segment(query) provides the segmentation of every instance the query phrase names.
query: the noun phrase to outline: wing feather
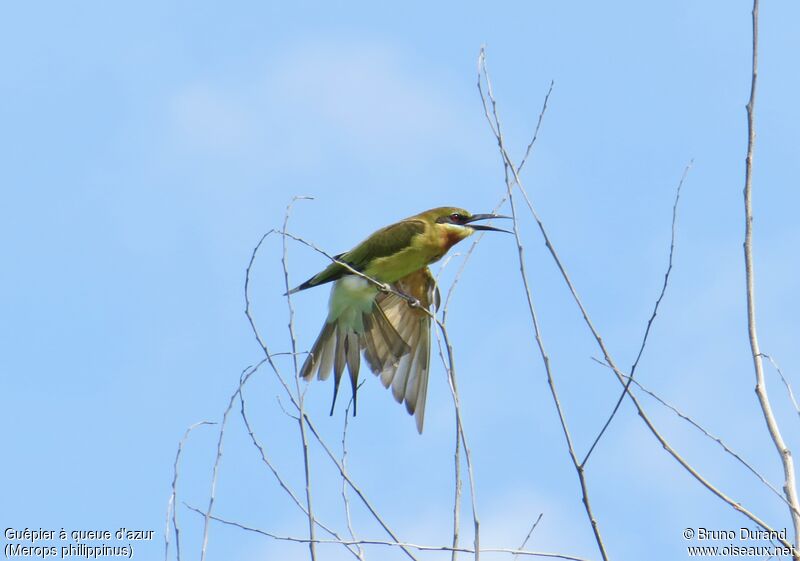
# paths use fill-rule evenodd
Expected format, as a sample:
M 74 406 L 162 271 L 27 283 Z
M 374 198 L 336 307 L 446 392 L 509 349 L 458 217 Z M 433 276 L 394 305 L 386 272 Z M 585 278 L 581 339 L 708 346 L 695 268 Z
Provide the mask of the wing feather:
M 430 366 L 430 354 L 431 318 L 424 310 L 438 305 L 439 299 L 435 281 L 429 269 L 425 268 L 405 277 L 392 285 L 394 289 L 417 299 L 425 309 L 411 307 L 405 299 L 392 293 L 382 293 L 377 295 L 376 302 L 386 318 L 409 347 L 409 351 L 403 354 L 397 363 L 385 363 L 380 371 L 373 368 L 374 372 L 379 375 L 384 386 L 391 389 L 393 397 L 399 402 L 404 403 L 407 411 L 414 415 L 418 431 L 422 433 Z

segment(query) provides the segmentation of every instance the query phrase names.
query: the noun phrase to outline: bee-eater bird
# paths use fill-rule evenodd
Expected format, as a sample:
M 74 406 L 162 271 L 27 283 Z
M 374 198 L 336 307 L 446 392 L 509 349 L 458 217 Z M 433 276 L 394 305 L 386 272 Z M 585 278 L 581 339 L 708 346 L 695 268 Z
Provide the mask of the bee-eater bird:
M 438 290 L 428 265 L 442 258 L 451 247 L 477 231 L 505 231 L 490 226 L 475 224 L 479 220 L 508 217 L 491 214 L 472 214 L 464 209 L 452 207 L 437 207 L 380 229 L 349 251 L 335 256 L 336 261 L 288 293 L 293 293 L 333 281 L 327 319 L 300 371 L 300 376 L 309 382 L 316 372 L 319 380 L 325 380 L 334 371 L 334 394 L 331 409 L 332 414 L 345 364 L 349 372 L 353 395 L 353 414 L 356 415 L 356 395 L 362 350 L 370 368 L 392 392 L 398 403 L 404 402 L 408 413 L 415 415 L 417 429 L 422 434 L 430 359 L 431 307 L 438 308 L 439 302 Z M 389 286 L 393 292 L 382 291 L 377 285 L 354 273 L 342 263 L 378 282 Z M 419 306 L 412 305 L 410 300 L 418 302 Z

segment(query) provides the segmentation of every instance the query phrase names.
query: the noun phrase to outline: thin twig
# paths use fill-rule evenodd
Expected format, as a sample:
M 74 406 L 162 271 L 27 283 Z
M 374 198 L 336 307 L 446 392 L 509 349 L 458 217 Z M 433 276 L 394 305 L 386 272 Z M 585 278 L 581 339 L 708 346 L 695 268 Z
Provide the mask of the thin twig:
M 294 311 L 291 299 L 286 238 L 286 234 L 282 234 L 282 256 L 281 260 L 286 291 L 285 295 L 288 311 L 288 331 L 291 343 L 298 411 L 298 424 L 303 454 L 306 501 L 309 535 L 309 548 L 311 561 L 316 561 L 315 527 L 312 500 L 311 467 L 308 452 L 308 442 L 304 418 L 304 392 L 301 392 L 297 356 L 297 346 L 294 331 Z M 312 197 L 299 197 L 295 196 L 286 207 L 283 225 L 283 232 L 286 232 L 292 207 L 297 200 L 308 200 Z
M 473 240 L 462 261 L 447 294 L 444 308 L 443 321 L 447 311 L 450 298 L 461 277 L 466 266 L 479 242 L 480 242 L 485 234 L 485 232 L 480 232 Z M 554 81 L 551 80 L 550 86 L 544 100 L 543 106 L 538 118 L 537 123 L 532 138 L 527 147 L 526 152 L 519 166 L 518 171 L 521 171 L 525 164 L 526 164 L 537 139 L 544 115 L 546 111 L 549 98 L 554 87 Z M 492 214 L 496 213 L 509 198 L 505 193 L 491 211 Z
M 541 512 L 532 525 L 528 533 L 522 543 L 518 549 L 524 550 L 533 533 L 544 515 Z M 514 554 L 514 561 L 517 559 L 519 554 Z
M 167 514 L 167 524 L 165 534 L 165 561 L 168 561 L 169 553 L 170 518 L 175 537 L 176 561 L 180 561 L 181 557 L 180 542 L 180 531 L 178 522 L 177 511 L 175 507 L 177 500 L 177 487 L 179 476 L 179 464 L 183 448 L 191 432 L 200 426 L 211 425 L 215 425 L 215 422 L 204 420 L 195 423 L 188 427 L 180 441 L 177 448 L 173 469 L 173 478 L 171 488 L 171 494 L 168 501 Z
M 342 449 L 341 463 L 344 470 L 347 470 L 347 433 L 350 408 L 354 402 L 354 396 L 352 396 L 345 410 L 341 441 Z M 357 539 L 355 533 L 352 522 L 350 504 L 347 493 L 347 483 L 344 477 L 342 477 L 342 483 L 341 492 L 347 525 L 350 537 L 353 541 Z M 356 544 L 357 552 L 357 556 L 361 561 L 365 560 L 364 551 L 360 544 Z M 363 379 L 360 385 L 364 383 Z
M 525 154 L 520 162 L 519 166 L 517 168 L 517 173 L 521 173 L 523 168 L 531 153 L 538 136 L 543 119 L 546 112 L 549 99 L 554 87 L 554 80 L 551 80 L 549 88 L 545 96 L 541 110 L 539 114 L 536 126 L 530 142 L 527 147 Z
M 461 443 L 460 414 L 460 403 L 454 397 L 455 423 L 455 442 L 453 458 L 454 466 L 454 492 L 453 515 L 453 535 L 451 544 L 453 548 L 451 555 L 451 561 L 456 561 L 457 557 L 460 531 L 460 519 L 462 488 L 461 463 Z M 455 396 L 457 392 L 450 381 L 450 369 L 452 365 L 447 360 L 443 346 L 442 337 L 437 329 L 436 334 L 437 344 L 439 355 L 448 378 L 448 385 L 451 390 L 451 396 Z M 447 306 L 449 302 L 449 296 L 454 286 L 451 285 L 443 312 L 440 327 L 445 325 L 446 320 Z
M 462 486 L 460 453 L 463 444 L 468 473 L 473 520 L 475 551 L 476 560 L 479 555 L 480 523 L 477 511 L 477 500 L 475 494 L 475 482 L 470 450 L 467 444 L 462 422 L 459 393 L 457 385 L 453 349 L 448 336 L 446 324 L 450 300 L 459 279 L 464 270 L 468 258 L 480 240 L 480 235 L 472 245 L 455 276 L 454 282 L 450 285 L 440 319 L 436 322 L 439 328 L 436 334 L 439 355 L 447 374 L 448 383 L 453 401 L 455 416 L 454 480 L 453 533 L 451 556 L 451 561 L 457 560 L 460 526 L 460 517 Z M 437 275 L 436 281 L 437 285 L 440 276 L 451 259 L 444 262 Z M 447 350 L 447 359 L 443 350 L 443 345 Z
M 460 454 L 461 446 L 460 410 L 456 415 L 456 428 L 454 454 L 454 495 L 453 518 L 453 535 L 451 561 L 456 561 L 458 550 L 462 487 Z M 474 251 L 483 238 L 484 233 L 482 232 L 475 236 L 461 263 L 447 292 L 442 309 L 441 320 L 436 320 L 440 328 L 446 326 L 451 298 Z M 436 337 L 440 358 L 449 378 L 450 374 L 450 365 L 444 354 L 442 339 L 437 330 Z M 495 214 L 508 198 L 504 195 L 499 202 L 495 205 L 491 212 Z M 449 262 L 449 258 L 442 266 L 437 276 L 437 286 L 438 284 L 438 277 Z M 451 388 L 452 393 L 457 388 Z
M 286 354 L 287 353 L 271 353 L 266 342 L 261 335 L 256 323 L 253 313 L 252 304 L 250 297 L 250 285 L 252 269 L 259 251 L 266 240 L 273 234 L 283 234 L 283 232 L 272 229 L 263 234 L 253 249 L 245 272 L 244 291 L 245 308 L 244 312 L 252 332 L 257 342 L 261 348 L 266 360 L 277 379 L 295 408 L 299 409 L 299 406 L 292 392 L 274 360 L 275 356 Z M 290 237 L 294 239 L 291 235 L 287 234 Z M 294 351 L 293 355 L 298 354 Z
M 449 338 L 446 326 L 442 323 L 437 322 L 442 335 L 447 355 L 447 369 L 449 386 L 454 404 L 457 433 L 460 437 L 467 467 L 473 521 L 474 537 L 473 535 L 475 561 L 479 560 L 480 550 L 480 522 L 478 514 L 474 471 L 470 448 L 468 444 L 463 426 L 460 404 L 460 399 L 457 384 L 453 348 Z M 457 540 L 457 526 L 454 530 L 454 540 Z
M 748 136 L 745 164 L 745 183 L 743 192 L 744 198 L 745 223 L 744 258 L 745 264 L 748 332 L 756 380 L 755 390 L 769 432 L 782 463 L 784 474 L 784 493 L 791 506 L 790 511 L 794 529 L 794 545 L 800 544 L 800 515 L 797 514 L 800 504 L 797 493 L 794 462 L 791 452 L 782 436 L 777 420 L 774 415 L 768 395 L 763 369 L 763 364 L 756 327 L 755 286 L 752 241 L 753 225 L 752 196 L 752 179 L 753 153 L 756 139 L 754 114 L 758 67 L 758 0 L 754 0 L 752 12 L 752 66 L 750 96 L 746 107 Z M 793 557 L 800 558 L 800 552 Z
M 680 410 L 675 406 L 661 397 L 637 380 L 633 379 L 632 384 L 651 397 L 663 406 L 671 411 L 681 419 L 687 422 L 705 436 L 716 443 L 727 453 L 753 474 L 757 479 L 769 489 L 783 502 L 788 505 L 789 504 L 783 494 L 759 472 L 737 452 L 732 449 L 718 436 L 706 429 L 690 416 Z M 594 357 L 590 358 L 605 368 L 609 368 L 608 364 Z M 630 379 L 628 375 L 623 373 L 626 379 Z
M 550 390 L 567 446 L 569 455 L 578 476 L 585 510 L 601 555 L 604 561 L 609 560 L 599 527 L 591 506 L 584 470 L 578 459 L 568 427 L 567 421 L 558 395 L 548 353 L 545 348 L 525 266 L 524 249 L 519 233 L 519 226 L 513 190 L 515 181 L 519 184 L 518 169 L 507 155 L 495 98 L 493 93 L 485 58 L 485 51 L 481 49 L 478 61 L 478 80 L 477 84 L 486 117 L 494 134 L 503 158 L 505 180 L 512 213 L 513 230 L 518 251 L 518 260 L 530 316 L 533 324 L 535 340 L 541 356 Z M 485 79 L 487 92 L 484 93 L 482 84 Z M 487 97 L 491 105 L 491 114 L 487 103 Z
M 356 493 L 375 519 L 395 542 L 400 542 L 395 534 L 389 527 L 362 491 L 349 476 L 348 472 L 321 437 L 308 416 L 304 414 L 307 425 L 312 434 L 328 456 L 338 469 L 341 476 L 345 479 L 352 490 Z M 403 547 L 403 551 L 412 559 L 417 560 L 409 549 Z
M 619 383 L 624 387 L 626 383 L 626 379 L 616 364 L 606 345 L 592 321 L 570 278 L 562 261 L 551 241 L 544 224 L 532 204 L 519 178 L 515 176 L 515 181 L 534 219 L 545 242 L 545 246 L 553 259 L 587 327 L 590 331 L 602 354 L 604 359 L 615 375 Z M 649 418 L 635 395 L 629 389 L 626 393 L 636 408 L 637 413 L 653 436 L 666 451 L 694 478 L 709 491 L 735 510 L 741 513 L 767 531 L 774 532 L 773 528 L 753 512 L 743 506 L 716 487 L 675 450 L 658 430 Z M 792 544 L 786 540 L 780 540 L 781 545 L 791 548 Z M 508 154 L 504 152 L 504 158 L 509 159 Z
M 244 311 L 249 323 L 252 332 L 255 338 L 262 350 L 273 372 L 286 393 L 289 397 L 292 403 L 296 405 L 294 397 L 290 389 L 273 359 L 274 355 L 270 352 L 265 340 L 261 336 L 256 324 L 253 314 L 249 291 L 251 276 L 251 272 L 257 255 L 264 242 L 273 234 L 281 233 L 274 229 L 271 229 L 262 235 L 252 252 L 246 269 L 244 287 L 245 310 Z
M 457 548 L 459 544 L 461 500 L 462 494 L 461 461 L 461 449 L 460 410 L 458 401 L 454 398 L 455 419 L 455 442 L 453 458 L 454 464 L 454 491 L 453 514 L 453 535 L 451 544 L 453 548 L 451 552 L 451 561 L 456 561 L 458 554 Z M 440 325 L 445 327 L 449 308 L 450 299 L 472 251 L 480 240 L 480 235 L 471 246 L 448 290 L 444 305 L 442 309 Z M 440 358 L 449 380 L 451 364 L 446 360 L 444 352 L 442 338 L 438 330 L 435 333 Z M 449 256 L 439 269 L 435 280 L 437 287 L 439 284 L 439 278 L 452 259 L 460 254 L 455 253 Z M 456 395 L 451 387 L 451 396 Z
M 456 421 L 455 442 L 453 458 L 454 464 L 454 492 L 453 515 L 453 535 L 451 544 L 454 549 L 451 555 L 451 561 L 456 561 L 457 557 L 457 553 L 456 549 L 459 544 L 460 522 L 461 499 L 463 488 L 463 482 L 461 476 L 461 436 L 458 421 Z
M 451 561 L 456 561 L 457 557 L 460 531 L 460 518 L 462 489 L 461 462 L 461 449 L 460 410 L 456 405 L 457 401 L 454 398 L 455 422 L 455 442 L 453 458 L 454 468 L 454 491 L 453 514 L 453 535 L 451 544 L 453 548 L 451 555 Z M 450 380 L 450 365 L 447 360 L 443 346 L 442 337 L 437 329 L 436 336 L 439 355 L 448 378 L 448 386 L 451 390 L 451 396 L 456 396 L 455 389 L 452 386 Z M 445 306 L 443 314 L 443 319 L 440 325 L 445 325 L 446 313 L 447 308 Z
M 299 416 L 291 413 L 284 407 L 282 400 L 281 400 L 279 395 L 277 396 L 276 397 L 276 402 L 278 403 L 279 407 L 284 414 L 286 416 L 296 421 L 299 421 Z
M 428 314 L 443 331 L 446 340 L 446 328 L 434 313 L 424 307 L 414 298 L 396 290 L 390 286 L 366 275 L 344 262 L 340 261 L 315 245 L 284 230 L 281 234 L 307 246 L 324 255 L 332 261 L 341 265 L 349 271 L 373 284 L 383 291 L 392 293 L 406 300 L 411 306 L 419 309 Z M 479 530 L 480 524 L 477 512 L 474 477 L 470 453 L 467 446 L 460 416 L 457 387 L 455 386 L 452 356 L 452 348 L 448 345 L 448 353 L 451 369 L 448 369 L 448 378 L 451 382 L 451 391 L 454 396 L 457 413 L 457 427 L 461 440 L 464 445 L 471 491 L 473 522 L 475 533 L 474 537 L 476 544 L 475 551 L 476 559 L 478 559 L 480 550 L 479 543 Z
M 273 475 L 281 488 L 288 494 L 294 504 L 302 511 L 305 516 L 309 516 L 305 506 L 287 484 L 270 460 L 263 445 L 259 442 L 251 426 L 246 410 L 244 391 L 241 391 L 239 395 L 240 401 L 240 412 L 246 429 L 254 446 L 258 451 L 262 461 L 267 467 Z M 316 525 L 335 539 L 341 539 L 340 535 L 323 523 L 315 516 L 314 519 Z M 360 558 L 354 550 L 349 547 L 348 548 L 356 558 Z M 290 415 L 294 420 L 296 418 Z
M 296 410 L 300 410 L 299 403 L 290 389 L 273 359 L 266 342 L 261 335 L 253 315 L 249 291 L 251 273 L 254 262 L 263 243 L 271 234 L 281 234 L 310 247 L 327 256 L 325 252 L 316 248 L 309 242 L 286 232 L 280 232 L 273 229 L 264 234 L 253 249 L 246 271 L 244 287 L 245 307 L 245 313 L 254 336 L 265 355 L 267 361 L 290 401 Z M 304 412 L 303 417 L 307 426 L 333 463 L 334 463 L 375 519 L 394 540 L 398 541 L 394 533 L 352 480 L 333 454 L 328 446 L 315 429 L 308 416 Z M 410 558 L 415 559 L 409 550 L 403 550 Z M 373 283 L 380 284 L 373 279 L 362 275 Z
M 297 344 L 294 329 L 294 310 L 291 297 L 289 293 L 290 285 L 288 267 L 288 252 L 285 233 L 282 237 L 282 255 L 281 260 L 285 287 L 287 292 L 286 297 L 288 312 L 288 324 L 287 326 L 290 338 L 292 353 L 292 357 L 295 374 L 295 378 L 297 378 L 298 369 L 297 354 Z M 294 196 L 287 205 L 285 210 L 283 226 L 283 232 L 286 232 L 292 208 L 295 202 L 299 200 L 313 200 L 313 197 L 305 196 Z M 298 396 L 300 395 L 298 385 Z
M 514 179 L 539 230 L 549 252 L 586 324 L 599 348 L 605 361 L 614 373 L 619 383 L 624 387 L 626 383 L 626 379 L 616 364 L 598 331 L 594 325 L 559 255 L 556 250 L 542 221 L 535 209 L 516 171 L 506 150 L 501 149 L 503 159 L 510 164 L 510 168 L 514 175 Z M 702 475 L 675 450 L 658 430 L 649 418 L 635 395 L 629 389 L 626 393 L 636 408 L 637 413 L 653 436 L 666 451 L 693 477 L 709 491 L 735 510 L 741 513 L 767 531 L 775 531 L 772 527 L 759 517 L 723 492 Z M 780 540 L 781 545 L 791 548 L 792 544 L 786 540 Z
M 778 374 L 786 388 L 789 397 L 794 408 L 796 412 L 800 415 L 800 407 L 797 402 L 791 385 L 788 380 L 784 375 L 781 369 L 775 360 L 771 356 L 767 354 L 762 352 L 761 356 L 769 361 Z
M 279 232 L 280 234 L 306 246 L 323 255 L 335 263 L 340 265 L 353 274 L 367 281 L 371 284 L 377 287 L 379 291 L 393 294 L 408 302 L 410 306 L 414 307 L 419 309 L 435 320 L 435 314 L 421 305 L 417 299 L 409 295 L 395 289 L 390 285 L 377 280 L 356 269 L 349 264 L 336 258 L 313 243 L 284 230 Z
M 332 540 L 317 539 L 315 543 L 326 544 L 351 545 L 377 545 L 393 547 L 399 547 L 403 549 L 415 549 L 421 551 L 452 551 L 453 547 L 447 546 L 415 544 L 413 543 L 372 539 L 348 540 Z M 484 548 L 479 551 L 486 553 L 499 553 L 558 559 L 570 561 L 589 561 L 584 558 L 558 553 L 544 552 L 505 548 Z M 279 535 L 234 521 L 227 520 L 217 516 L 212 516 L 213 520 L 223 524 L 233 526 L 246 531 L 255 533 L 272 539 L 300 543 L 306 543 L 310 540 L 306 538 Z M 184 504 L 188 509 L 202 515 L 202 511 L 184 502 Z M 456 550 L 465 553 L 475 553 L 474 549 L 461 547 Z
M 213 466 L 211 483 L 209 495 L 209 500 L 205 515 L 200 561 L 204 561 L 206 553 L 209 534 L 209 525 L 212 510 L 215 500 L 216 487 L 223 453 L 223 442 L 228 416 L 233 406 L 235 400 L 248 380 L 268 359 L 263 359 L 255 365 L 249 366 L 243 370 L 237 389 L 230 397 L 228 405 L 225 410 L 220 425 L 219 435 L 217 445 L 217 452 Z
M 468 250 L 448 290 L 440 319 L 436 321 L 445 340 L 447 351 L 447 359 L 444 352 L 442 338 L 436 333 L 439 355 L 447 374 L 456 413 L 456 434 L 454 454 L 455 478 L 454 504 L 453 511 L 453 545 L 451 561 L 455 561 L 459 549 L 457 548 L 459 537 L 459 520 L 462 486 L 460 471 L 460 453 L 462 440 L 464 443 L 470 482 L 472 505 L 473 521 L 477 540 L 479 536 L 478 531 L 480 524 L 477 515 L 477 508 L 474 493 L 474 475 L 471 465 L 471 455 L 466 445 L 461 419 L 460 404 L 455 376 L 455 371 L 453 359 L 453 350 L 447 335 L 446 324 L 451 298 L 469 260 L 475 249 L 482 239 L 484 233 L 480 233 L 475 239 Z M 506 200 L 505 195 L 494 208 L 491 213 L 495 213 Z M 475 548 L 478 552 L 482 550 Z M 446 266 L 447 262 L 441 268 Z
M 660 293 L 655 303 L 646 327 L 637 356 L 630 370 L 628 380 L 619 397 L 609 417 L 593 442 L 580 465 L 585 466 L 590 456 L 615 416 L 634 378 L 635 372 L 646 346 L 651 329 L 668 286 L 670 276 L 673 266 L 673 258 L 675 249 L 677 214 L 682 186 L 693 163 L 692 159 L 684 169 L 677 187 L 672 211 L 671 234 L 668 263 Z

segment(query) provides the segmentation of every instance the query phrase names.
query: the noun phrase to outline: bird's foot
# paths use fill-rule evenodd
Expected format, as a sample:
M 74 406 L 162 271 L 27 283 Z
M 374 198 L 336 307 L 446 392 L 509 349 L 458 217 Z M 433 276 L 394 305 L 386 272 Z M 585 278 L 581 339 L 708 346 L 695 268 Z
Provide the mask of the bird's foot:
M 397 291 L 408 303 L 409 307 L 413 308 L 417 308 L 421 307 L 421 302 L 416 298 L 401 291 Z
M 407 301 L 408 305 L 412 308 L 417 308 L 422 306 L 421 302 L 416 298 L 402 291 L 397 288 L 392 286 L 387 283 L 383 283 L 379 285 L 379 291 L 385 293 L 394 293 L 402 298 Z

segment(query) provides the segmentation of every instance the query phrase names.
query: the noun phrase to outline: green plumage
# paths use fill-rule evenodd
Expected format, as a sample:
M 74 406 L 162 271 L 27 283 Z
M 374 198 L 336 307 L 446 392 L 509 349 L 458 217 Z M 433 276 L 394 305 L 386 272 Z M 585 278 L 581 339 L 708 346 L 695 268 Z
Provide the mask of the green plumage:
M 355 416 L 361 352 L 369 367 L 391 391 L 397 401 L 405 403 L 407 411 L 415 416 L 418 431 L 422 432 L 429 372 L 431 319 L 428 313 L 432 306 L 438 306 L 438 293 L 433 276 L 427 266 L 440 259 L 452 246 L 478 230 L 498 230 L 489 226 L 475 225 L 475 221 L 499 217 L 493 214 L 474 215 L 458 207 L 437 207 L 378 230 L 351 250 L 335 257 L 336 261 L 288 293 L 293 293 L 333 281 L 326 322 L 299 372 L 301 378 L 309 380 L 316 376 L 323 381 L 334 373 L 334 396 L 331 409 L 332 414 L 344 368 L 348 368 L 353 396 L 353 412 Z M 388 284 L 393 292 L 383 292 L 372 282 L 353 274 L 354 270 L 382 284 Z M 410 306 L 407 296 L 417 301 L 419 306 Z
M 348 252 L 335 256 L 337 260 L 345 263 L 359 272 L 366 272 L 373 261 L 397 254 L 412 245 L 412 238 L 425 232 L 425 225 L 422 221 L 414 219 L 408 219 L 389 226 L 382 228 Z M 347 274 L 351 274 L 346 267 L 338 263 L 331 263 L 328 267 L 294 289 L 289 293 L 294 293 L 309 288 L 337 280 Z M 378 272 L 373 278 L 382 282 L 394 282 L 397 278 L 382 278 Z

